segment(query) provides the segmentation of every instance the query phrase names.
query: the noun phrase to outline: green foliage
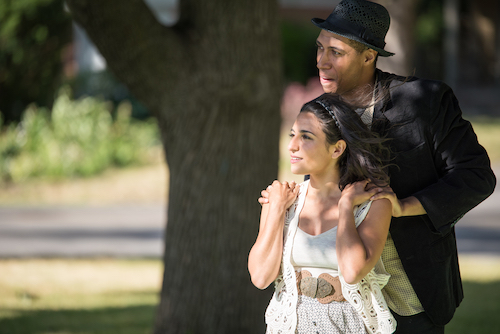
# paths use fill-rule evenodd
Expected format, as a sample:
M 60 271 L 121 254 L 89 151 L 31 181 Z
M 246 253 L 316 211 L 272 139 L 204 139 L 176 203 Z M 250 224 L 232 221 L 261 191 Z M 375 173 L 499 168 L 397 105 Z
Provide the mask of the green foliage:
M 0 109 L 6 122 L 18 121 L 22 112 L 28 104 L 33 103 L 43 106 L 50 106 L 52 102 L 61 79 L 62 67 L 62 51 L 71 39 L 71 20 L 68 13 L 64 12 L 63 0 L 0 0 Z
M 119 105 L 122 101 L 126 100 L 130 102 L 132 106 L 132 117 L 139 119 L 149 118 L 150 114 L 143 104 L 136 99 L 128 90 L 125 85 L 120 82 L 108 69 L 98 71 L 92 71 L 80 72 L 69 82 L 68 82 L 73 92 L 73 98 L 79 98 L 85 96 L 97 96 L 111 102 L 115 105 Z
M 419 11 L 416 27 L 417 41 L 421 44 L 425 45 L 430 44 L 435 45 L 439 45 L 441 41 L 444 27 L 442 1 L 434 1 L 427 0 L 422 2 Z
M 317 76 L 317 71 L 315 59 L 316 57 L 316 48 L 315 41 L 319 33 L 320 29 L 316 27 L 310 22 L 302 23 L 296 22 L 296 23 L 284 21 L 281 25 L 282 39 L 283 60 L 285 80 L 289 82 L 293 81 L 297 81 L 304 84 L 312 77 Z
M 124 166 L 143 163 L 147 160 L 147 148 L 158 144 L 158 130 L 154 120 L 138 121 L 130 118 L 131 108 L 129 103 L 121 103 L 118 107 L 114 118 L 110 112 L 110 104 L 102 100 L 89 97 L 74 101 L 70 99 L 69 91 L 63 89 L 54 104 L 50 114 L 47 109 L 30 105 L 23 115 L 21 122 L 17 125 L 11 124 L 4 129 L 0 135 L 0 180 L 18 182 L 35 177 L 59 178 L 77 176 L 88 176 L 96 174 L 111 166 Z
M 416 36 L 416 43 L 415 66 L 417 70 L 417 76 L 436 79 L 443 79 L 443 57 L 442 52 L 443 48 L 442 44 L 445 25 L 443 19 L 443 0 L 422 0 L 417 10 L 417 18 L 415 30 Z

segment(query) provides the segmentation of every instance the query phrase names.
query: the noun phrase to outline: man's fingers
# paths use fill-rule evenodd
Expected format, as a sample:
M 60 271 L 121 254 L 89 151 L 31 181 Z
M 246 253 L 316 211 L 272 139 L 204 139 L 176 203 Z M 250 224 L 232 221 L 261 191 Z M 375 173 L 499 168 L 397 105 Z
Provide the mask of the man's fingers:
M 389 188 L 376 188 L 372 190 L 376 191 L 375 192 L 375 194 L 371 196 L 370 200 L 375 200 L 379 199 L 386 198 L 390 200 L 394 196 L 394 192 Z

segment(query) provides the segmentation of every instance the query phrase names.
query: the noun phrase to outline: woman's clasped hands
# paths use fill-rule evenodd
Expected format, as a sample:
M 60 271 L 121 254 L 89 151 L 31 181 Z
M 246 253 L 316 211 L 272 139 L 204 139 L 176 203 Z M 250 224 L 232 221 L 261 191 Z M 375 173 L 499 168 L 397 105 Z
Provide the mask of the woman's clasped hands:
M 286 209 L 292 205 L 296 198 L 299 190 L 299 186 L 294 181 L 290 182 L 280 182 L 276 180 L 270 185 L 266 188 L 267 196 L 268 201 L 265 202 L 273 205 L 280 206 Z

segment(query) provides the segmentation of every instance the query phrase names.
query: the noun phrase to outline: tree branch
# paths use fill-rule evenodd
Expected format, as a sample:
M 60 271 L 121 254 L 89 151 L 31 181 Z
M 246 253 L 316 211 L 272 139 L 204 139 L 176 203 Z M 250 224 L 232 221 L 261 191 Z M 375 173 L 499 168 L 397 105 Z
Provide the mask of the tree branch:
M 66 2 L 76 22 L 82 26 L 106 60 L 109 68 L 141 100 L 149 100 L 153 91 L 160 95 L 161 90 L 165 88 L 165 83 L 159 82 L 153 78 L 172 78 L 178 72 L 167 64 L 178 64 L 182 56 L 180 30 L 160 25 L 150 10 L 142 0 L 129 0 L 125 2 L 118 0 L 95 1 L 91 0 L 67 0 Z M 147 107 L 156 108 L 160 101 L 154 102 Z M 132 22 L 129 18 L 133 18 Z

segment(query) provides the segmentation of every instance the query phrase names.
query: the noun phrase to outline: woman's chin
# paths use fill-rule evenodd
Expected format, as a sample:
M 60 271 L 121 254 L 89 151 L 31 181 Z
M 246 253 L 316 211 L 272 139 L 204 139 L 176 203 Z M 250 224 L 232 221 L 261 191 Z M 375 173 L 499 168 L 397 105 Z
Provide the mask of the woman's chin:
M 299 169 L 295 168 L 292 167 L 291 169 L 291 173 L 295 175 L 306 175 L 309 174 Z

